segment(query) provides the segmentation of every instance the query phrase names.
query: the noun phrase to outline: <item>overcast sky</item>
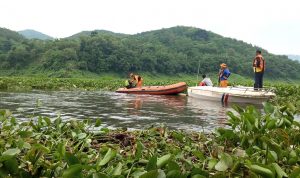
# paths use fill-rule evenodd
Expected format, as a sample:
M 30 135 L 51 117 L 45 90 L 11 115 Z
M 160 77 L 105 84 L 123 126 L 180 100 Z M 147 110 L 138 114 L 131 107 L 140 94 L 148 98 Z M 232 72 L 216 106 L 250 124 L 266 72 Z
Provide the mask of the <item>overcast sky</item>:
M 300 54 L 300 1 L 296 0 L 0 0 L 0 26 L 14 30 L 33 29 L 57 38 L 66 37 L 84 30 L 103 29 L 121 33 L 133 34 L 145 31 L 153 30 L 180 25 L 197 27 L 211 31 L 227 37 L 235 38 L 253 44 L 260 46 L 275 54 Z

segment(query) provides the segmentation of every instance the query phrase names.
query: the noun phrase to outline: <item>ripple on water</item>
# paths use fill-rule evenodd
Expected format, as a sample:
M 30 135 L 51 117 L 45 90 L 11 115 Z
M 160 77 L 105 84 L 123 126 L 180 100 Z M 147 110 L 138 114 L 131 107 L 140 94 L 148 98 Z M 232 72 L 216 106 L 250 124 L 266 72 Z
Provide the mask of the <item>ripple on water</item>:
M 137 129 L 148 127 L 154 124 L 159 125 L 163 123 L 168 126 L 173 128 L 189 130 L 210 130 L 216 127 L 224 125 L 224 121 L 227 118 L 226 113 L 231 108 L 225 108 L 219 103 L 205 102 L 188 98 L 184 96 L 162 96 L 140 95 L 132 95 L 103 91 L 90 92 L 88 91 L 34 91 L 30 92 L 0 92 L 0 108 L 10 109 L 17 118 L 26 120 L 26 116 L 33 114 L 47 116 L 53 119 L 59 116 L 64 120 L 74 118 L 80 119 L 93 118 L 101 118 L 102 122 L 107 126 L 114 127 L 127 127 Z

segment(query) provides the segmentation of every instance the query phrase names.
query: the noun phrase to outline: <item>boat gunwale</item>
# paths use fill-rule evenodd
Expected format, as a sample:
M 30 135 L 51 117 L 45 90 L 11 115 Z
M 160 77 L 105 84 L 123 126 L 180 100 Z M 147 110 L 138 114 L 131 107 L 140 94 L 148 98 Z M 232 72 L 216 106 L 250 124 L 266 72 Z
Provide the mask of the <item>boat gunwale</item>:
M 177 90 L 182 88 L 182 92 L 183 91 L 187 89 L 187 85 L 185 82 L 182 82 L 178 83 L 170 85 L 162 86 L 160 86 L 158 87 L 163 89 L 157 90 L 151 90 L 143 89 L 145 90 L 133 88 L 134 89 L 136 90 L 132 90 L 124 88 L 120 88 L 115 92 L 122 93 L 136 93 L 155 92 L 161 93 L 166 92 L 173 90 Z M 164 87 L 175 85 L 181 84 L 179 83 L 181 83 L 183 84 L 176 87 L 164 89 L 163 88 Z M 154 86 L 149 86 L 149 88 L 152 87 L 156 87 Z M 178 93 L 180 93 L 179 91 Z M 121 89 L 123 90 L 120 90 Z
M 209 90 L 205 90 L 202 88 L 200 88 L 196 86 L 197 87 L 189 87 L 188 90 L 195 90 L 206 91 L 219 94 L 221 95 L 225 93 L 228 94 L 230 94 L 230 96 L 234 96 L 244 98 L 268 98 L 275 97 L 276 95 L 276 94 L 271 92 L 271 94 L 268 94 L 270 92 L 265 93 L 267 94 L 256 95 L 250 95 L 246 93 L 247 90 L 245 92 L 245 93 L 241 94 L 231 93 L 227 91 L 221 92 L 222 91 Z M 211 96 L 201 95 L 204 96 L 209 97 Z M 222 87 L 217 87 L 220 88 Z M 241 91 L 243 91 L 242 89 Z M 252 90 L 251 92 L 253 92 Z

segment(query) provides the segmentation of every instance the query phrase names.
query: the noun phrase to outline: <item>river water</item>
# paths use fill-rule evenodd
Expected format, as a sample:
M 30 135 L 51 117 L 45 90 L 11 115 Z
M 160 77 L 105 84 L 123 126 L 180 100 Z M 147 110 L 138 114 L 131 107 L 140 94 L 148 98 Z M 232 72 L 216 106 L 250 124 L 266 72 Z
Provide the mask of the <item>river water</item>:
M 90 119 L 100 118 L 105 126 L 115 128 L 120 127 L 125 128 L 140 129 L 149 127 L 153 125 L 158 126 L 162 124 L 175 129 L 180 129 L 194 131 L 205 130 L 205 131 L 214 129 L 216 127 L 224 127 L 227 119 L 226 112 L 233 109 L 229 107 L 224 107 L 221 103 L 215 102 L 202 101 L 182 95 L 174 96 L 130 95 L 104 91 L 93 92 L 87 91 L 34 91 L 30 92 L 0 92 L 0 109 L 7 109 L 11 110 L 16 118 L 21 119 L 25 119 L 29 117 L 40 116 L 48 116 L 51 118 L 55 118 L 59 116 L 63 119 L 81 119 L 92 118 Z

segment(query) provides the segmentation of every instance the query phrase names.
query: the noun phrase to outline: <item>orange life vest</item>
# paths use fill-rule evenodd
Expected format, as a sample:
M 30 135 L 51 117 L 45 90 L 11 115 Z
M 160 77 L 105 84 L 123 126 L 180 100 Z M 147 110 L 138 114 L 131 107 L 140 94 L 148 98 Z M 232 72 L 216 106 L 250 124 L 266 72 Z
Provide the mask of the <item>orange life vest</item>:
M 263 57 L 261 56 L 263 55 L 257 55 L 253 60 L 253 68 L 254 72 L 264 72 L 265 70 L 265 61 Z

